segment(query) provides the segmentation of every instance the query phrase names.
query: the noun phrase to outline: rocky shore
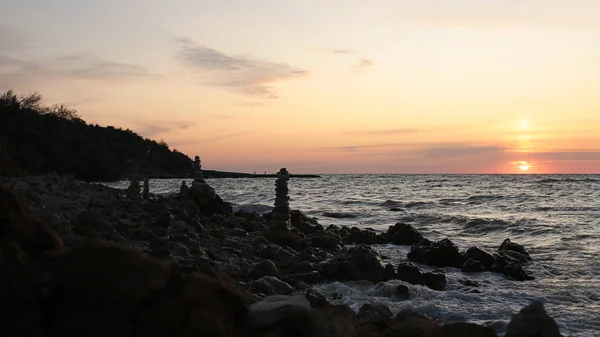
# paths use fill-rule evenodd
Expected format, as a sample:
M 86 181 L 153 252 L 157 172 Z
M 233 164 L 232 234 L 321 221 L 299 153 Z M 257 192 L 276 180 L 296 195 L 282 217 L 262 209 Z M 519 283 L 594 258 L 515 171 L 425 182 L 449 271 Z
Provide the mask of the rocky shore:
M 440 337 L 445 336 L 497 336 L 494 329 L 465 322 L 439 322 L 413 312 L 394 313 L 380 303 L 365 304 L 356 312 L 328 297 L 313 285 L 323 282 L 361 280 L 380 282 L 395 279 L 444 292 L 446 280 L 443 270 L 424 271 L 414 264 L 459 268 L 467 274 L 483 272 L 501 273 L 515 282 L 526 282 L 533 278 L 521 267 L 532 260 L 525 247 L 507 239 L 492 253 L 473 246 L 463 252 L 449 239 L 431 242 L 410 225 L 398 223 L 383 233 L 370 230 L 322 225 L 297 210 L 291 210 L 289 226 L 272 226 L 271 214 L 232 213 L 231 206 L 219 198 L 200 177 L 178 196 L 133 198 L 127 192 L 55 174 L 2 181 L 0 201 L 0 336 L 372 336 Z M 558 326 L 546 313 L 542 304 L 535 301 L 514 315 L 506 330 L 506 337 L 560 336 Z M 371 245 L 384 244 L 411 246 L 407 263 L 383 265 L 381 256 Z M 398 297 L 411 298 L 407 286 L 399 285 L 396 289 Z M 287 208 L 287 201 L 277 205 Z

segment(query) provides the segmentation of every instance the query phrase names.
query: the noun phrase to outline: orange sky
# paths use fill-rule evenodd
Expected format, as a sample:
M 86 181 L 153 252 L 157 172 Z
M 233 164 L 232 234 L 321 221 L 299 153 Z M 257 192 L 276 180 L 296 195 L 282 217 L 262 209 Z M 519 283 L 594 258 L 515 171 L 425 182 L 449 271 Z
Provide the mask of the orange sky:
M 87 122 L 130 128 L 147 137 L 163 140 L 188 155 L 200 155 L 205 168 L 254 172 L 273 171 L 285 166 L 292 172 L 344 173 L 600 173 L 600 1 L 594 0 L 476 0 L 282 1 L 275 0 L 175 1 L 141 0 L 132 3 L 114 0 L 91 2 L 69 0 L 41 1 L 6 0 L 0 13 L 0 90 L 13 89 L 20 93 L 40 91 L 48 103 L 63 102 L 77 109 Z M 518 166 L 530 166 L 524 172 Z

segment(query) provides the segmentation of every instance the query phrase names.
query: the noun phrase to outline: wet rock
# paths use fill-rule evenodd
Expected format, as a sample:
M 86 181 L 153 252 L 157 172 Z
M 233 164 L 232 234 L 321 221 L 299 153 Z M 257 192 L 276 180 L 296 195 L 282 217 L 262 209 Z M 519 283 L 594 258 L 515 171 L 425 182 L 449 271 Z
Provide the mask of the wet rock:
M 397 278 L 411 284 L 419 285 L 423 285 L 428 287 L 434 290 L 443 290 L 446 284 L 446 280 L 445 275 L 441 272 L 423 272 L 417 267 L 413 264 L 408 262 L 404 262 L 399 264 L 397 268 Z
M 393 265 L 391 264 L 386 264 L 385 267 L 385 279 L 388 280 L 395 279 L 396 277 L 396 271 Z
M 311 313 L 312 321 L 314 325 L 314 333 L 310 335 L 317 337 L 356 337 L 355 318 L 355 313 L 346 305 L 331 305 L 326 307 L 313 309 Z
M 258 263 L 253 266 L 249 273 L 251 277 L 259 278 L 265 276 L 278 276 L 279 272 L 277 268 L 274 263 L 270 260 L 265 260 L 263 261 Z
M 291 225 L 302 233 L 307 234 L 311 234 L 322 231 L 324 230 L 322 226 L 314 219 L 308 217 L 301 212 L 297 210 L 292 210 L 290 216 L 291 214 Z
M 310 246 L 330 250 L 339 249 L 345 244 L 341 237 L 333 233 L 329 232 L 320 232 L 318 233 L 314 233 L 309 236 L 308 243 Z
M 248 236 L 248 233 L 242 229 L 238 228 L 235 228 L 229 232 L 229 235 L 233 237 L 237 237 L 242 238 Z
M 308 301 L 310 304 L 312 308 L 322 308 L 328 305 L 329 303 L 325 295 L 320 289 L 312 288 L 307 288 L 304 293 L 305 297 Z
M 531 261 L 532 260 L 530 256 L 526 250 L 525 250 L 524 246 L 516 243 L 511 242 L 511 240 L 507 238 L 503 242 L 498 249 L 498 251 L 513 251 L 518 253 L 524 256 L 527 260 Z
M 270 326 L 284 320 L 294 320 L 303 317 L 309 316 L 311 308 L 310 304 L 304 297 L 298 296 L 287 296 L 276 295 L 266 297 L 259 302 L 256 302 L 248 307 L 247 325 L 253 328 L 262 328 Z
M 530 260 L 525 256 L 516 251 L 510 250 L 501 250 L 496 254 L 498 254 L 506 259 L 514 262 L 520 264 L 524 264 L 529 262 Z
M 386 274 L 384 266 L 382 264 L 380 256 L 378 252 L 374 250 L 369 246 L 365 245 L 359 245 L 350 250 L 344 264 L 345 270 L 349 279 L 356 280 L 366 280 L 378 282 L 386 279 Z
M 249 232 L 258 232 L 266 230 L 268 227 L 267 225 L 262 223 L 258 221 L 248 221 L 245 225 L 245 229 Z
M 357 325 L 372 324 L 378 324 L 389 318 L 393 315 L 390 309 L 386 306 L 380 303 L 371 304 L 367 303 L 362 305 L 359 311 L 356 316 Z
M 410 251 L 407 255 L 408 258 L 419 263 L 425 264 L 438 267 L 452 267 L 461 268 L 464 263 L 464 257 L 460 254 L 456 245 L 448 239 L 444 239 L 436 242 L 431 242 L 427 240 L 424 240 L 417 244 L 412 246 Z
M 424 238 L 415 228 L 408 224 L 398 223 L 393 226 L 390 226 L 387 232 L 385 233 L 384 238 L 393 244 L 400 245 L 413 245 L 419 243 Z
M 382 236 L 371 230 L 361 230 L 356 227 L 352 227 L 349 234 L 344 237 L 343 239 L 346 244 L 365 244 L 369 245 L 374 244 L 382 244 L 387 242 Z
M 475 324 L 469 323 L 460 322 L 454 323 L 446 324 L 427 337 L 463 337 L 467 336 L 472 337 L 497 337 L 495 330 L 489 327 L 482 326 Z
M 470 258 L 465 261 L 465 262 L 461 268 L 462 272 L 482 272 L 486 270 L 486 269 L 482 263 L 476 260 Z
M 250 290 L 255 293 L 262 293 L 268 295 L 282 295 L 289 294 L 293 292 L 293 288 L 288 284 L 273 276 L 264 276 L 253 282 L 250 286 Z
M 490 270 L 500 272 L 518 281 L 523 281 L 536 279 L 534 277 L 526 273 L 523 269 L 518 263 L 513 260 L 510 260 L 503 256 L 498 254 L 494 254 L 495 262 L 492 266 Z
M 403 299 L 409 299 L 410 297 L 410 291 L 408 287 L 408 286 L 401 284 L 399 285 L 397 285 L 395 289 L 395 295 Z
M 472 259 L 476 261 L 478 261 L 483 265 L 485 269 L 488 269 L 494 264 L 495 260 L 493 256 L 477 247 L 470 247 L 465 253 L 465 260 Z
M 542 303 L 536 301 L 521 309 L 519 313 L 513 317 L 507 326 L 505 337 L 521 337 L 525 336 L 548 337 L 562 337 L 560 333 L 559 328 L 555 321 L 546 312 Z

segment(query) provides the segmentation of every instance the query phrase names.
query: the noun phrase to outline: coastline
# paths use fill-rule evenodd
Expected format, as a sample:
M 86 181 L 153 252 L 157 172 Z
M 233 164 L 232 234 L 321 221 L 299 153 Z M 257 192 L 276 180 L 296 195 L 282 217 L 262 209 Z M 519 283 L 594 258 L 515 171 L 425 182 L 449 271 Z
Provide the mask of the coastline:
M 34 281 L 49 286 L 41 275 L 53 274 L 51 264 L 65 263 L 64 267 L 97 261 L 86 268 L 58 277 L 58 283 L 63 276 L 75 283 L 85 298 L 90 298 L 90 292 L 100 286 L 90 279 L 84 282 L 79 277 L 93 266 L 97 267 L 99 280 L 119 278 L 125 270 L 147 264 L 167 275 L 169 280 L 159 282 L 164 287 L 182 276 L 183 289 L 201 287 L 195 281 L 199 277 L 209 278 L 212 289 L 227 289 L 228 296 L 198 299 L 191 307 L 211 317 L 211 322 L 225 322 L 226 317 L 207 313 L 215 301 L 225 303 L 233 298 L 237 304 L 222 310 L 236 311 L 241 308 L 256 314 L 256 305 L 275 296 L 286 295 L 284 302 L 295 301 L 295 318 L 308 319 L 317 329 L 323 318 L 333 316 L 326 331 L 334 325 L 353 332 L 325 335 L 330 336 L 349 336 L 370 330 L 375 337 L 407 324 L 418 327 L 424 336 L 450 336 L 447 331 L 458 328 L 465 336 L 496 336 L 492 329 L 474 325 L 458 325 L 447 322 L 437 322 L 418 314 L 401 313 L 393 314 L 379 305 L 361 308 L 357 313 L 335 303 L 335 299 L 327 298 L 311 285 L 329 281 L 364 280 L 376 283 L 388 279 L 399 279 L 408 284 L 416 283 L 443 292 L 445 279 L 441 273 L 425 273 L 412 265 L 382 266 L 380 257 L 369 245 L 386 243 L 415 246 L 415 260 L 433 265 L 441 263 L 459 264 L 460 254 L 449 260 L 440 258 L 455 251 L 450 241 L 426 244 L 421 234 L 409 226 L 395 226 L 384 233 L 354 228 L 325 227 L 298 211 L 292 212 L 292 233 L 270 232 L 268 216 L 243 212 L 233 213 L 216 209 L 204 212 L 186 198 L 150 196 L 148 200 L 130 200 L 125 191 L 54 175 L 45 175 L 14 180 L 14 189 L 34 219 L 45 226 L 61 241 L 60 246 L 54 241 L 53 253 L 36 254 L 35 251 L 47 247 L 49 234 L 37 235 L 33 245 L 17 235 L 11 236 L 28 255 L 21 264 L 35 271 Z M 256 323 L 260 329 L 273 329 L 282 332 L 300 327 L 287 325 L 285 315 L 280 320 Z M 469 256 L 478 261 L 497 257 L 502 251 L 517 260 L 521 258 L 513 249 L 500 249 L 495 255 L 477 251 Z M 152 320 L 162 321 L 174 304 L 163 303 L 152 308 L 162 313 L 140 321 L 148 324 Z M 513 277 L 519 273 L 518 264 L 510 259 L 510 267 L 506 273 Z M 155 275 L 124 290 L 130 292 L 155 279 Z M 241 329 L 257 330 L 246 323 L 226 321 Z M 122 305 L 121 298 L 106 304 L 109 311 Z M 405 287 L 397 287 L 395 296 L 411 296 Z M 128 256 L 139 262 L 121 265 L 119 255 L 126 264 Z M 116 293 L 118 286 L 109 282 L 107 287 Z M 533 309 L 537 315 L 544 310 L 536 305 Z M 139 295 L 145 301 L 154 295 Z M 79 315 L 96 315 L 84 310 Z M 309 309 L 298 297 L 309 302 Z M 17 275 L 27 282 L 29 276 Z M 141 277 L 149 272 L 141 270 Z M 86 329 L 73 323 L 77 329 Z

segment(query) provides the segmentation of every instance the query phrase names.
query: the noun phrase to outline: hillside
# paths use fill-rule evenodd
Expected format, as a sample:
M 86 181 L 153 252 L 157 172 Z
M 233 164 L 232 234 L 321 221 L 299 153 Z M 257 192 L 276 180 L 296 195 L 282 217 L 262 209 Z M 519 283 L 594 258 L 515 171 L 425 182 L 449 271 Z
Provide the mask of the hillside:
M 106 127 L 88 124 L 79 117 L 76 111 L 61 104 L 50 107 L 41 105 L 41 95 L 17 96 L 11 90 L 0 96 L 0 138 L 12 159 L 12 171 L 15 176 L 33 175 L 52 172 L 71 175 L 87 181 L 108 181 L 122 179 L 137 171 L 141 175 L 169 177 L 191 177 L 192 160 L 183 153 L 169 149 L 168 145 L 144 138 L 130 130 L 125 130 L 111 126 Z

